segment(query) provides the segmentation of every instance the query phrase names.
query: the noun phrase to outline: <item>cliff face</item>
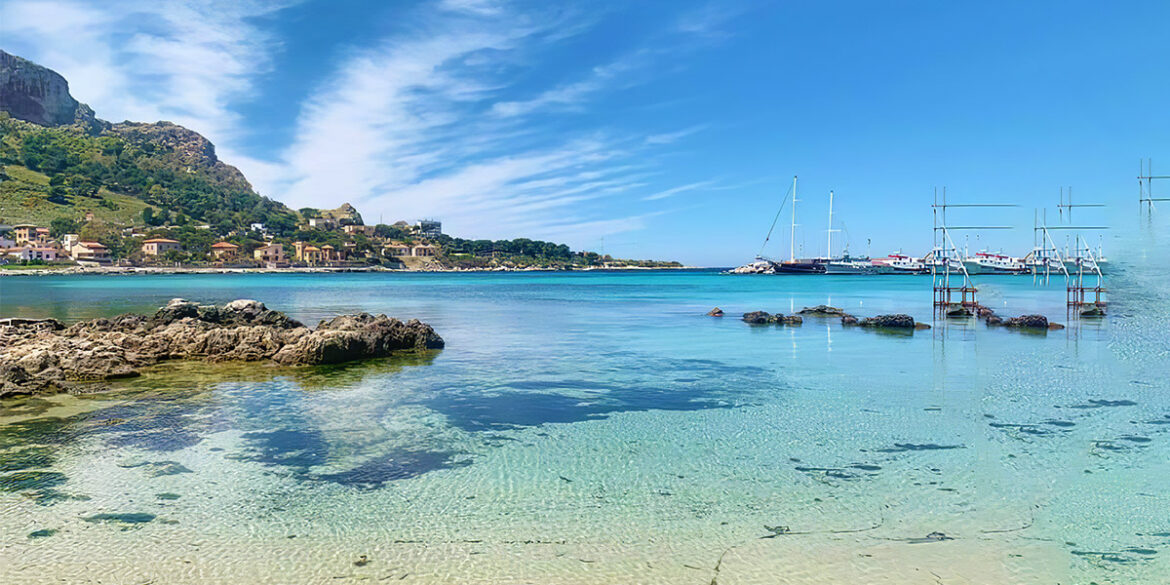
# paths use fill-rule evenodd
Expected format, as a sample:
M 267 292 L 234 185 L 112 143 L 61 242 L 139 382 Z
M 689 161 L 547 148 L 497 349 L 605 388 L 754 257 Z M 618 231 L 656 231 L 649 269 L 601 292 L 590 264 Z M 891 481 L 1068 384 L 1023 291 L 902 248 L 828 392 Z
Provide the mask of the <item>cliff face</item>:
M 6 111 L 16 118 L 44 126 L 56 126 L 73 124 L 77 122 L 93 122 L 94 112 L 87 106 L 78 102 L 70 95 L 67 81 L 58 73 L 21 58 L 0 50 L 0 111 Z
M 122 137 L 132 144 L 149 144 L 155 148 L 157 166 L 167 168 L 173 171 L 186 173 L 197 172 L 204 174 L 211 180 L 224 187 L 243 191 L 251 191 L 252 187 L 243 174 L 238 169 L 219 160 L 216 155 L 214 145 L 200 134 L 187 128 L 170 122 L 161 121 L 152 123 L 123 122 L 109 126 L 107 132 Z

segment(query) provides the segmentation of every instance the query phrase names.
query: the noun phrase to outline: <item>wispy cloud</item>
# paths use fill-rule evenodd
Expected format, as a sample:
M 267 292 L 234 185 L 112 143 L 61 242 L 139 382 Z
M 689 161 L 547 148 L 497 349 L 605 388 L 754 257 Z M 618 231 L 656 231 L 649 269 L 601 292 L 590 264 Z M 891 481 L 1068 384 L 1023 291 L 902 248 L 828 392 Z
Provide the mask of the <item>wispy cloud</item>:
M 452 232 L 469 237 L 555 237 L 578 245 L 607 233 L 642 228 L 647 213 L 603 213 L 597 200 L 627 197 L 646 187 L 652 171 L 644 159 L 633 160 L 648 147 L 642 136 L 585 128 L 569 134 L 544 132 L 533 116 L 547 104 L 567 104 L 604 89 L 605 81 L 619 74 L 626 65 L 615 64 L 591 70 L 592 82 L 551 90 L 529 104 L 501 99 L 510 92 L 510 74 L 542 47 L 564 39 L 564 27 L 546 18 L 527 18 L 493 5 L 459 3 L 423 17 L 417 34 L 392 37 L 377 47 L 352 52 L 302 108 L 295 140 L 281 159 L 287 172 L 279 189 L 284 199 L 296 205 L 336 205 L 347 200 L 374 215 L 397 218 L 439 217 Z
M 682 193 L 705 189 L 711 189 L 715 188 L 715 181 L 707 180 L 681 185 L 646 196 L 644 200 L 650 201 L 664 199 Z
M 116 120 L 154 121 L 164 119 L 196 129 L 221 146 L 221 155 L 238 135 L 242 125 L 233 105 L 253 95 L 255 78 L 268 70 L 276 40 L 253 22 L 292 3 L 225 0 L 205 2 L 155 2 L 148 0 L 115 0 L 99 3 L 90 2 L 11 0 L 0 6 L 0 36 L 19 54 L 55 69 L 68 79 L 74 96 L 92 106 L 101 117 Z
M 666 145 L 674 143 L 682 139 L 707 129 L 709 126 L 705 124 L 696 125 L 676 131 L 649 135 L 644 139 L 644 143 L 648 145 Z

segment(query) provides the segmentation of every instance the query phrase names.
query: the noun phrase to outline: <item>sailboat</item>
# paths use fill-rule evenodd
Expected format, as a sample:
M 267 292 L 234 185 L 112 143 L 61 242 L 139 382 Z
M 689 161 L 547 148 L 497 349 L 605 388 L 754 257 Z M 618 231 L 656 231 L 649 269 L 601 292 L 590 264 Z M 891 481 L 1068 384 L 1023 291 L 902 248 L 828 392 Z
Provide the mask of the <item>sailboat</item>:
M 786 274 L 825 274 L 825 267 L 823 263 L 813 259 L 797 259 L 795 255 L 795 237 L 797 193 L 797 177 L 794 175 L 792 191 L 792 215 L 790 233 L 790 259 L 776 265 L 776 272 Z
M 848 251 L 848 243 L 845 247 L 843 254 L 840 258 L 833 258 L 831 253 L 832 233 L 839 230 L 833 229 L 833 203 L 834 191 L 829 192 L 829 216 L 828 220 L 826 257 L 823 262 L 826 274 L 874 274 L 876 270 L 868 257 L 862 258 L 852 258 Z

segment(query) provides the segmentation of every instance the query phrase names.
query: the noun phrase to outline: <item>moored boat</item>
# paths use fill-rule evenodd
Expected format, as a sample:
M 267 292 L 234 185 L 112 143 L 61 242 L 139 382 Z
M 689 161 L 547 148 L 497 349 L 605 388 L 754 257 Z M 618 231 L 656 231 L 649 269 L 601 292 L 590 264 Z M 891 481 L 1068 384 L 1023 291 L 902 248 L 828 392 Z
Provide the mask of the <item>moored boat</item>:
M 879 274 L 922 274 L 928 272 L 928 267 L 922 259 L 917 259 L 898 252 L 889 255 L 883 258 L 874 259 L 870 262 L 877 270 Z

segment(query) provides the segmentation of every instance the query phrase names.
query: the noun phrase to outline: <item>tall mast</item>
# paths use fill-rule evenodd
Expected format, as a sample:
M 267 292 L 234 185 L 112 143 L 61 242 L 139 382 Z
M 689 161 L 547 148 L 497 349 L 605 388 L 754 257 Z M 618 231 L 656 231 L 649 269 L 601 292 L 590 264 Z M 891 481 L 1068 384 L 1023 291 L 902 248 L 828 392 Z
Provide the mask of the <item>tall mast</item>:
M 828 220 L 827 239 L 826 258 L 830 260 L 832 259 L 831 250 L 831 235 L 834 231 L 832 228 L 833 204 L 833 192 L 831 189 L 829 196 L 829 215 Z
M 790 233 L 790 262 L 795 262 L 795 229 L 796 225 L 795 220 L 797 196 L 797 176 L 794 175 L 792 193 L 792 215 Z

